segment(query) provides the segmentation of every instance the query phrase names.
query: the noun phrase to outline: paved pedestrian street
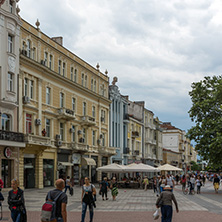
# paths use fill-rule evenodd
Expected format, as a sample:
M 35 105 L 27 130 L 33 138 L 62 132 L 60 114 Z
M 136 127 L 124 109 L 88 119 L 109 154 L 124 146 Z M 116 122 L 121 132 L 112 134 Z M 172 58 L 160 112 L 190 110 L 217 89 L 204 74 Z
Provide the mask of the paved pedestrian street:
M 152 190 L 144 191 L 140 189 L 119 189 L 119 194 L 116 201 L 112 201 L 110 191 L 108 195 L 109 199 L 108 201 L 102 201 L 101 196 L 97 195 L 96 207 L 94 217 L 94 222 L 113 222 L 117 221 L 126 222 L 153 221 L 152 215 L 155 210 L 155 205 L 156 197 Z M 203 187 L 201 195 L 184 195 L 181 191 L 181 186 L 177 186 L 174 191 L 174 193 L 178 202 L 180 211 L 178 214 L 174 210 L 173 221 L 181 222 L 200 221 L 207 222 L 211 221 L 218 222 L 222 222 L 222 205 L 221 201 L 222 195 L 222 191 L 219 191 L 219 194 L 214 194 L 212 183 L 208 182 L 205 187 Z M 43 190 L 31 189 L 25 190 L 25 198 L 28 215 L 28 222 L 40 222 L 40 213 L 41 207 L 44 202 L 44 199 L 47 193 L 51 188 L 44 188 Z M 74 189 L 74 196 L 69 196 L 68 203 L 68 222 L 79 222 L 81 219 L 81 204 L 80 200 L 81 194 L 81 188 L 76 186 Z M 3 204 L 3 221 L 11 221 L 8 208 L 7 207 L 7 193 L 3 192 L 5 199 L 6 199 Z M 87 211 L 86 221 L 89 221 L 89 216 Z

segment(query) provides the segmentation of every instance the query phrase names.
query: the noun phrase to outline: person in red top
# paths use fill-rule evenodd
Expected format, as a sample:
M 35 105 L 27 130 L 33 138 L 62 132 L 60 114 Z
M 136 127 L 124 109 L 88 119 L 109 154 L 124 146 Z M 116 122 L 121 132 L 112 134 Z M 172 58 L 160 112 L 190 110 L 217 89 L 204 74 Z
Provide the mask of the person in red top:
M 13 221 L 14 222 L 26 222 L 27 220 L 26 216 L 26 212 L 25 208 L 23 191 L 19 187 L 19 182 L 17 179 L 13 179 L 11 182 L 11 186 L 12 190 L 9 191 L 8 196 L 8 202 L 9 208 L 11 212 L 11 217 Z
M 0 179 L 0 192 L 4 186 L 4 183 L 2 179 Z

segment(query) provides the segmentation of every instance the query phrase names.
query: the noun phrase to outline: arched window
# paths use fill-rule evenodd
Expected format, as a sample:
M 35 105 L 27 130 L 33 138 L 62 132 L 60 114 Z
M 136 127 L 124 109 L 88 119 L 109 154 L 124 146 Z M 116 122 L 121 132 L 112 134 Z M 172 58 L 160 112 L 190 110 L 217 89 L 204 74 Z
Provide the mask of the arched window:
M 1 117 L 2 121 L 1 122 L 2 126 L 2 130 L 9 131 L 11 130 L 11 119 L 10 115 L 3 113 Z

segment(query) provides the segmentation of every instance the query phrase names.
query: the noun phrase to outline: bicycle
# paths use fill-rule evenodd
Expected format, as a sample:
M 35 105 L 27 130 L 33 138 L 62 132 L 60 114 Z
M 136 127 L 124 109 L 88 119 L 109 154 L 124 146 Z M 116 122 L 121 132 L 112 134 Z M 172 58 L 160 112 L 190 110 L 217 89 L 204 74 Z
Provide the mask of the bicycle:
M 194 195 L 195 193 L 195 191 L 193 187 L 192 190 L 189 184 L 188 186 L 187 186 L 184 188 L 182 188 L 184 196 L 185 194 L 186 196 L 189 192 L 189 194 Z M 190 188 L 190 189 L 189 190 L 189 188 Z

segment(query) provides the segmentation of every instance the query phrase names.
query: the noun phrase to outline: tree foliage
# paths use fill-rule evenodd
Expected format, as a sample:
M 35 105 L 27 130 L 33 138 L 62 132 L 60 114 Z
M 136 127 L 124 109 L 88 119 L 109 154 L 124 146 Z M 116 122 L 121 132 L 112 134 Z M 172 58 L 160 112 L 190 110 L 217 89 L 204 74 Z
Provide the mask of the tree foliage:
M 198 164 L 194 161 L 192 161 L 190 162 L 191 166 L 191 170 L 194 171 L 201 171 L 202 170 L 202 166 Z
M 192 105 L 189 111 L 190 118 L 195 124 L 188 132 L 187 136 L 192 140 L 196 142 L 195 148 L 198 152 L 205 160 L 209 160 L 210 165 L 217 167 L 222 165 L 222 76 L 214 76 L 212 77 L 206 77 L 199 82 L 192 83 L 192 91 L 188 92 L 191 97 Z

